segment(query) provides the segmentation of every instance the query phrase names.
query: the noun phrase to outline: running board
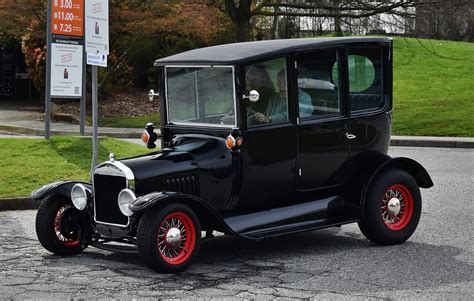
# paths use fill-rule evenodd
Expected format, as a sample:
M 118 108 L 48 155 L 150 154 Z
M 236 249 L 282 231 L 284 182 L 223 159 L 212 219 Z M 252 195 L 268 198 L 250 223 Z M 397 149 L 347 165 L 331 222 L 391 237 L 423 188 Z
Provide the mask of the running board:
M 288 234 L 308 231 L 326 228 L 331 227 L 335 227 L 350 223 L 356 222 L 359 220 L 348 220 L 339 218 L 328 220 L 327 219 L 305 222 L 292 224 L 265 229 L 242 233 L 240 234 L 245 237 L 256 240 L 261 240 L 266 238 L 275 237 Z
M 245 237 L 253 239 L 259 239 L 270 236 L 280 235 L 297 231 L 304 231 L 326 226 L 333 223 L 342 222 L 341 215 L 342 199 L 339 195 L 314 201 L 308 202 L 295 205 L 236 216 L 228 217 L 224 219 L 225 223 L 235 232 Z
M 115 252 L 120 252 L 124 253 L 133 254 L 138 253 L 138 249 L 137 246 L 131 245 L 119 245 L 108 243 L 94 242 L 90 244 L 90 245 L 103 250 Z

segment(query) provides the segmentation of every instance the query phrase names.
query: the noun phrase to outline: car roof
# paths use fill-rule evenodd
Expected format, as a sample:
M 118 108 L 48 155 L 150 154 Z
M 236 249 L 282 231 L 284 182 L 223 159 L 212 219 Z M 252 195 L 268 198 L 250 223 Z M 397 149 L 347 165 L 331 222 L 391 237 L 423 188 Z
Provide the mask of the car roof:
M 386 43 L 392 40 L 384 37 L 332 37 L 330 38 L 311 38 L 271 40 L 226 44 L 196 49 L 180 53 L 156 60 L 154 66 L 175 65 L 232 65 L 260 59 L 268 56 L 282 54 L 291 51 L 321 46 L 326 46 L 341 45 L 353 43 Z

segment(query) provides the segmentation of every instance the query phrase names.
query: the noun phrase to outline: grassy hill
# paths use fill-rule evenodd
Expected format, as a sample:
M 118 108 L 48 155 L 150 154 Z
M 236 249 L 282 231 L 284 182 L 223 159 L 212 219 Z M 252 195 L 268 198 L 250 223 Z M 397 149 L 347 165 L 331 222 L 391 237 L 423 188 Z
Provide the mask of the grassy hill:
M 402 38 L 394 38 L 394 105 L 393 134 L 398 135 L 462 136 L 474 136 L 474 43 Z

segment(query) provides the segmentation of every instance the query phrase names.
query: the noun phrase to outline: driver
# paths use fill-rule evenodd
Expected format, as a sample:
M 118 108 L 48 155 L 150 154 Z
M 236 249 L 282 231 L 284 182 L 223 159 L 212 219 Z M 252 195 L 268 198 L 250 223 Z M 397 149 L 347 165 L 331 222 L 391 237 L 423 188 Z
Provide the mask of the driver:
M 262 112 L 258 112 L 253 115 L 254 122 L 259 123 L 275 123 L 284 122 L 288 121 L 287 95 L 286 74 L 286 70 L 284 69 L 277 74 L 277 78 L 279 93 L 272 97 L 263 113 Z M 306 117 L 311 116 L 313 109 L 312 105 L 311 98 L 307 93 L 299 89 L 298 93 L 299 97 L 299 103 L 300 117 Z

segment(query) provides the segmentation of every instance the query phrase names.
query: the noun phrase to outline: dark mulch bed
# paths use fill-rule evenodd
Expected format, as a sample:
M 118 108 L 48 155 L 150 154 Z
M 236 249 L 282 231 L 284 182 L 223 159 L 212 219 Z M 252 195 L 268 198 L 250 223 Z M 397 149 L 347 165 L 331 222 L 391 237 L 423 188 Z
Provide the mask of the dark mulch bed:
M 148 98 L 148 91 L 144 90 L 136 90 L 128 92 L 119 92 L 107 95 L 106 97 L 99 98 L 99 116 L 127 116 L 131 117 L 138 116 L 147 115 L 153 112 L 158 112 L 159 108 L 159 100 L 157 99 L 151 102 Z M 66 102 L 55 103 L 55 108 L 56 112 L 76 115 L 80 114 L 79 101 L 64 101 Z M 87 115 L 90 115 L 91 111 L 90 107 L 90 103 L 87 103 Z

